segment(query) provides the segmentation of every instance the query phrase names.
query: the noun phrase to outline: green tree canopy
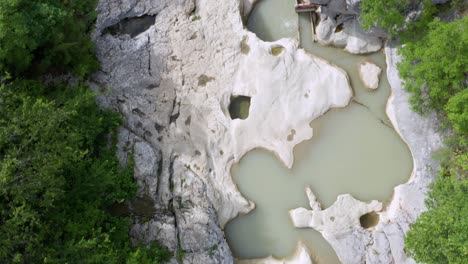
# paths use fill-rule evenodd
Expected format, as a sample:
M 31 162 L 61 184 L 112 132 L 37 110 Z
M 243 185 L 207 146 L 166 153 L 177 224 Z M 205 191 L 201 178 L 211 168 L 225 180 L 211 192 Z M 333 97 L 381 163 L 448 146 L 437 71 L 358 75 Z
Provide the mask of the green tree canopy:
M 363 0 L 361 4 L 361 11 L 360 18 L 363 29 L 368 29 L 374 26 L 377 26 L 383 29 L 388 33 L 390 38 L 396 38 L 402 40 L 417 40 L 426 33 L 427 23 L 430 23 L 439 9 L 431 0 L 389 0 L 385 1 L 377 0 Z
M 466 263 L 468 256 L 468 181 L 464 181 L 456 180 L 455 177 L 442 177 L 433 183 L 426 204 L 429 210 L 421 214 L 416 222 L 412 225 L 412 229 L 407 233 L 406 244 L 409 253 L 418 262 L 431 264 L 450 263 Z
M 411 102 L 416 110 L 420 112 L 429 109 L 433 109 L 443 111 L 451 97 L 465 89 L 468 70 L 468 33 L 468 16 L 451 22 L 443 22 L 437 19 L 428 25 L 429 31 L 421 40 L 406 42 L 404 46 L 400 49 L 401 54 L 404 58 L 399 66 L 400 75 L 404 81 L 405 88 L 412 94 Z
M 384 1 L 378 0 L 364 0 L 361 4 L 361 9 L 362 11 L 360 17 L 362 21 L 362 26 L 367 29 L 371 28 L 373 26 L 378 26 L 384 29 L 392 35 L 396 35 L 397 32 L 401 29 L 405 22 L 405 16 L 408 9 L 409 4 L 409 0 L 388 0 Z
M 451 97 L 448 101 L 445 107 L 445 111 L 447 112 L 447 116 L 449 121 L 452 125 L 455 132 L 462 135 L 467 134 L 468 130 L 468 90 L 466 88 L 456 93 L 453 97 Z
M 95 5 L 95 0 L 72 1 L 66 0 L 5 0 L 0 2 L 0 71 L 14 76 L 18 76 L 27 72 L 31 74 L 39 74 L 49 70 L 62 71 L 70 70 L 81 77 L 91 71 L 96 70 L 98 65 L 94 56 L 94 48 L 89 36 L 96 13 L 92 11 Z

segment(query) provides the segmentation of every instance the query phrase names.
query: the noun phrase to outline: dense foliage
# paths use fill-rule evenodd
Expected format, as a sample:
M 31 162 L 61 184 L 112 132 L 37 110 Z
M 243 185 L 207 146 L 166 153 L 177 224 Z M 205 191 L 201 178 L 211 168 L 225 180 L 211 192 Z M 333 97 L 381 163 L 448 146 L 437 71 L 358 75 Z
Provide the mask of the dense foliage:
M 89 35 L 93 25 L 95 0 L 0 0 L 0 263 L 127 263 L 160 263 L 168 260 L 173 254 L 157 244 L 132 247 L 129 237 L 130 218 L 112 215 L 110 209 L 116 203 L 122 203 L 132 198 L 136 192 L 136 185 L 133 181 L 133 165 L 131 160 L 126 168 L 121 166 L 116 157 L 115 137 L 116 129 L 120 124 L 120 118 L 114 113 L 100 109 L 95 101 L 93 93 L 85 86 L 86 76 L 98 67 Z M 42 80 L 71 72 L 77 78 L 74 85 L 55 81 L 45 84 Z
M 468 258 L 468 110 L 468 17 L 463 17 L 450 21 L 441 21 L 440 17 L 453 17 L 454 12 L 461 14 L 466 13 L 467 6 L 462 4 L 460 0 L 455 0 L 443 5 L 435 5 L 429 0 L 410 1 L 404 0 L 381 1 L 377 0 L 363 0 L 362 5 L 363 13 L 361 17 L 364 27 L 379 26 L 388 32 L 391 38 L 397 39 L 402 45 L 400 52 L 402 60 L 398 67 L 406 89 L 411 95 L 410 101 L 415 111 L 423 114 L 435 110 L 443 122 L 442 128 L 447 128 L 446 147 L 438 154 L 442 166 L 439 177 L 432 185 L 426 201 L 428 211 L 422 214 L 412 226 L 405 240 L 407 252 L 419 262 L 428 263 L 465 263 Z
M 400 75 L 405 82 L 405 88 L 413 95 L 411 101 L 415 109 L 419 111 L 426 109 L 435 109 L 441 111 L 445 110 L 448 102 L 452 97 L 461 96 L 457 93 L 462 93 L 466 86 L 465 81 L 468 70 L 468 33 L 468 16 L 451 22 L 443 22 L 438 19 L 436 19 L 427 25 L 428 29 L 426 34 L 418 41 L 407 41 L 400 52 L 404 59 L 399 66 Z M 421 89 L 424 85 L 426 89 Z
M 406 240 L 406 245 L 411 255 L 416 256 L 417 261 L 424 263 L 432 263 L 436 264 L 445 263 L 465 263 L 468 258 L 468 181 L 459 181 L 451 177 L 444 177 L 438 179 L 432 186 L 427 200 L 426 201 L 429 211 L 422 213 L 416 222 L 412 225 L 412 229 L 408 232 Z
M 1 0 L 0 5 L 0 72 L 5 72 L 10 75 L 17 76 L 25 73 L 34 74 L 39 74 L 49 70 L 62 71 L 70 70 L 77 75 L 82 76 L 91 71 L 96 70 L 98 65 L 93 53 L 93 44 L 89 37 L 95 17 L 94 7 L 96 0 Z
M 444 5 L 435 5 L 432 0 L 389 0 L 385 1 L 377 0 L 363 0 L 361 4 L 361 11 L 360 19 L 364 29 L 368 29 L 374 26 L 377 26 L 383 29 L 388 33 L 390 38 L 396 38 L 404 42 L 408 40 L 417 40 L 426 33 L 427 28 L 427 24 L 431 22 L 437 14 L 462 6 L 463 0 L 453 0 Z
M 405 0 L 389 0 L 385 1 L 377 0 L 364 0 L 361 5 L 362 12 L 360 17 L 363 22 L 362 24 L 364 28 L 369 28 L 375 25 L 387 30 L 390 34 L 394 35 L 401 29 L 404 24 L 405 20 L 405 14 L 408 9 L 409 1 Z

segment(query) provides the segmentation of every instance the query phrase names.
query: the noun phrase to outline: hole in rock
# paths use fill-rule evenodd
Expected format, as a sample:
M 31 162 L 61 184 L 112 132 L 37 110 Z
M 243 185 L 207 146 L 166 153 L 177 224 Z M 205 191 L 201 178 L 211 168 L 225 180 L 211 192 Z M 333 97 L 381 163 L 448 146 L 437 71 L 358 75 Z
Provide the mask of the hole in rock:
M 336 26 L 334 33 L 335 31 L 335 33 L 343 31 L 344 27 L 344 24 L 342 23 L 338 25 L 337 24 L 337 28 Z
M 277 56 L 278 56 L 283 52 L 284 48 L 285 47 L 279 46 L 273 46 L 270 51 L 272 55 Z
M 295 137 L 296 132 L 293 128 L 290 133 L 287 137 L 287 140 L 290 141 L 294 140 L 294 135 Z
M 231 99 L 229 107 L 229 112 L 232 120 L 233 119 L 244 119 L 248 118 L 249 114 L 251 98 L 247 96 L 232 96 Z
M 108 209 L 111 214 L 115 216 L 129 216 L 133 214 L 140 217 L 151 218 L 156 214 L 156 210 L 153 205 L 154 203 L 149 196 L 145 195 L 145 196 L 136 198 L 130 202 L 124 203 L 113 203 Z
M 124 35 L 126 34 L 131 36 L 132 38 L 140 34 L 145 31 L 155 23 L 156 15 L 143 15 L 145 16 L 137 17 L 125 18 L 116 24 L 106 28 L 104 31 L 104 35 L 108 33 L 114 36 L 117 35 Z
M 365 214 L 360 217 L 360 223 L 363 228 L 369 228 L 373 227 L 377 225 L 379 221 L 379 215 L 375 212 L 371 212 L 366 214 Z

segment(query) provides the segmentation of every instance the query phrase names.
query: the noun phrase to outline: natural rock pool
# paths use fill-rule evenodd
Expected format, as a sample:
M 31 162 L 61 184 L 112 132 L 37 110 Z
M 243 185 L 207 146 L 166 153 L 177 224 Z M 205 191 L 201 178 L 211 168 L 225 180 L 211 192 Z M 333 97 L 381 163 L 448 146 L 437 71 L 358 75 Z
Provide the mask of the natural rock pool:
M 245 155 L 232 169 L 232 176 L 242 194 L 256 204 L 256 209 L 250 213 L 236 218 L 226 226 L 226 236 L 236 258 L 256 258 L 271 255 L 280 257 L 290 255 L 294 252 L 298 241 L 303 241 L 315 257 L 314 263 L 340 263 L 331 246 L 313 229 L 296 229 L 289 218 L 288 210 L 299 207 L 309 207 L 304 187 L 310 187 L 324 207 L 330 206 L 339 194 L 349 193 L 359 200 L 366 201 L 375 199 L 385 203 L 391 199 L 394 186 L 408 181 L 412 168 L 412 159 L 409 149 L 392 127 L 385 113 L 385 106 L 390 93 L 390 89 L 385 72 L 385 59 L 382 52 L 364 56 L 352 55 L 336 48 L 324 47 L 312 42 L 309 14 L 297 16 L 294 11 L 294 1 L 274 0 L 263 0 L 254 8 L 248 22 L 248 28 L 264 41 L 274 41 L 284 37 L 296 38 L 300 29 L 301 46 L 310 53 L 323 58 L 340 67 L 348 73 L 355 95 L 349 106 L 340 109 L 336 108 L 310 123 L 314 130 L 313 138 L 297 146 L 294 151 L 295 162 L 291 170 L 287 169 L 274 155 L 262 150 L 254 150 Z M 368 61 L 379 66 L 383 71 L 378 89 L 374 91 L 366 88 L 359 77 L 359 64 Z

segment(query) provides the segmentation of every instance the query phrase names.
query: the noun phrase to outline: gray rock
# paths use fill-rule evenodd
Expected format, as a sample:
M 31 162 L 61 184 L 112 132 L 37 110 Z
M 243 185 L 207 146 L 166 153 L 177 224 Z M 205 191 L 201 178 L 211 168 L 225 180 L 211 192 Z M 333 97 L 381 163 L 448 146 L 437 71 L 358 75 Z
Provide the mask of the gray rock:
M 151 219 L 150 221 L 141 223 L 139 222 L 134 223 L 130 231 L 130 236 L 134 245 L 138 245 L 140 243 L 146 244 L 150 244 L 155 241 L 162 245 L 166 247 L 173 252 L 177 250 L 178 243 L 176 235 L 175 220 L 174 216 L 170 215 L 157 215 L 156 219 Z
M 222 230 L 218 225 L 215 211 L 208 199 L 206 183 L 193 172 L 178 160 L 176 159 L 173 164 L 174 198 L 174 206 L 177 222 L 179 244 L 180 250 L 184 250 L 184 263 L 232 263 L 233 261 Z
M 324 45 L 331 45 L 342 48 L 351 53 L 358 54 L 362 54 L 374 52 L 380 50 L 383 44 L 383 38 L 386 35 L 381 31 L 375 28 L 365 32 L 361 27 L 359 19 L 359 8 L 360 0 L 330 0 L 327 4 L 321 8 L 320 20 L 316 29 L 318 42 Z
M 152 148 L 147 142 L 142 141 L 135 143 L 134 148 L 134 159 L 135 165 L 134 172 L 134 176 L 140 186 L 140 190 L 143 189 L 147 191 L 143 194 L 140 194 L 140 196 L 147 195 L 155 199 L 154 195 L 157 191 L 158 178 L 160 163 L 162 158 L 160 152 L 155 152 Z

